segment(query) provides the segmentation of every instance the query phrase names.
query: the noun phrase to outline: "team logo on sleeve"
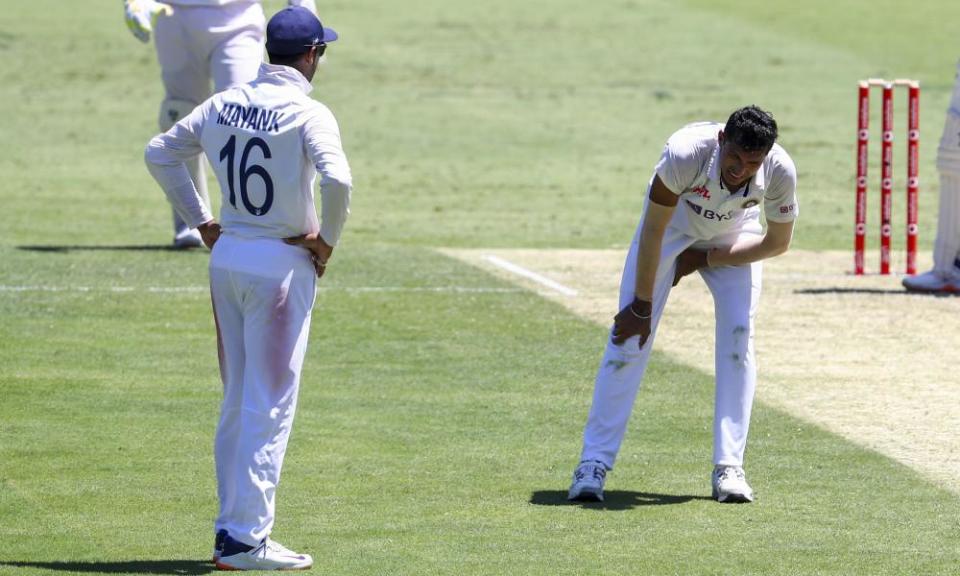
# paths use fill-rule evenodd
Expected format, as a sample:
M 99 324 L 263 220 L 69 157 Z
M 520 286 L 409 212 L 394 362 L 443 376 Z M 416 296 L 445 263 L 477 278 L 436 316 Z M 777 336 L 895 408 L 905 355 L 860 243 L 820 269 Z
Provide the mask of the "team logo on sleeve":
M 779 210 L 780 214 L 786 215 L 791 213 L 795 210 L 795 205 L 791 204 L 792 205 L 785 205 L 780 207 Z

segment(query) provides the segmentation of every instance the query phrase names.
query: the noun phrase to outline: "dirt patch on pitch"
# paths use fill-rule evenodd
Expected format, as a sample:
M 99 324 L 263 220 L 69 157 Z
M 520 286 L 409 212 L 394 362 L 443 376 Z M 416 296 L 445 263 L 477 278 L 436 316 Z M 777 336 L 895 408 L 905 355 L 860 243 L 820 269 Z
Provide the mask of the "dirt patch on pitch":
M 950 490 L 960 493 L 960 377 L 956 352 L 960 347 L 960 297 L 941 298 L 904 293 L 898 277 L 853 276 L 851 253 L 794 251 L 764 264 L 764 287 L 758 319 L 756 344 L 759 368 L 758 399 L 903 462 Z M 621 250 L 448 250 L 444 253 L 480 267 L 563 304 L 573 312 L 602 324 L 609 324 L 617 309 L 617 295 L 625 252 Z M 676 359 L 713 374 L 713 299 L 701 279 L 692 275 L 672 291 L 655 346 Z M 493 264 L 486 256 L 498 257 L 578 291 L 573 297 Z M 930 261 L 921 257 L 920 269 L 928 269 Z M 902 266 L 902 258 L 893 261 Z

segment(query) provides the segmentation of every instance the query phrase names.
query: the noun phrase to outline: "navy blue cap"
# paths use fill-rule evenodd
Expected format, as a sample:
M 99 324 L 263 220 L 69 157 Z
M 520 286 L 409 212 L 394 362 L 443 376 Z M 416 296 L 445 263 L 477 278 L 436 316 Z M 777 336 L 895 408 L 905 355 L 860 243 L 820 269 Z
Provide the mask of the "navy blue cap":
M 267 24 L 266 33 L 266 48 L 268 53 L 277 55 L 292 56 L 306 52 L 310 47 L 335 41 L 338 37 L 337 33 L 332 29 L 323 27 L 319 19 L 309 9 L 299 6 L 290 6 L 276 13 Z

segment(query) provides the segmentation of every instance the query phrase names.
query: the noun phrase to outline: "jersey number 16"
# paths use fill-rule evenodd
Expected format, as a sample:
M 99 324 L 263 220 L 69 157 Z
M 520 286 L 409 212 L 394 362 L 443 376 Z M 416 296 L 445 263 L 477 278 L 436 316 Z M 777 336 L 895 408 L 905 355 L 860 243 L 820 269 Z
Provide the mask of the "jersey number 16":
M 259 137 L 253 137 L 246 144 L 241 155 L 238 174 L 240 198 L 245 209 L 254 216 L 263 216 L 271 209 L 274 193 L 274 188 L 272 180 L 268 172 L 263 166 L 256 164 L 248 164 L 250 153 L 255 147 L 260 149 L 264 159 L 271 159 L 271 153 L 267 143 Z M 221 149 L 219 157 L 220 161 L 227 160 L 227 177 L 229 192 L 229 203 L 236 209 L 235 175 L 236 135 L 231 135 L 225 146 Z M 259 206 L 254 204 L 249 197 L 247 187 L 249 178 L 255 175 L 262 179 L 265 191 L 263 201 Z

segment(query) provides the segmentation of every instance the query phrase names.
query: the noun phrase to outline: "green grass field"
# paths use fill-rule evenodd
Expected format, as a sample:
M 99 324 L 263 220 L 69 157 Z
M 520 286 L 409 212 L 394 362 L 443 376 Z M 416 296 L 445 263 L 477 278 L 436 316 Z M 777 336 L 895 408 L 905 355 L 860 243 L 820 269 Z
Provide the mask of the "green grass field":
M 337 114 L 355 177 L 353 216 L 319 293 L 298 412 L 279 495 L 275 538 L 315 556 L 315 574 L 949 575 L 960 567 L 960 496 L 933 485 L 909 468 L 765 405 L 755 406 L 747 468 L 759 501 L 749 506 L 723 506 L 708 500 L 713 378 L 657 352 L 603 505 L 567 505 L 564 500 L 606 331 L 537 296 L 434 251 L 439 247 L 625 248 L 640 213 L 644 187 L 665 138 L 686 121 L 724 118 L 735 107 L 754 102 L 774 112 L 781 125 L 781 142 L 798 164 L 802 211 L 794 246 L 807 249 L 847 249 L 852 237 L 856 80 L 870 75 L 921 80 L 921 246 L 930 250 L 936 217 L 935 149 L 953 82 L 960 4 L 951 1 L 811 0 L 789 4 L 750 0 L 619 0 L 615 2 L 421 0 L 395 6 L 369 0 L 319 2 L 325 23 L 341 32 L 313 93 Z M 220 389 L 206 275 L 206 252 L 170 252 L 169 208 L 142 164 L 142 148 L 154 132 L 161 90 L 155 55 L 125 30 L 120 2 L 12 0 L 0 12 L 0 106 L 5 110 L 0 150 L 0 574 L 208 574 L 215 502 L 212 449 Z M 896 248 L 902 240 L 903 96 L 897 121 Z M 871 174 L 871 238 L 875 249 L 878 171 Z

